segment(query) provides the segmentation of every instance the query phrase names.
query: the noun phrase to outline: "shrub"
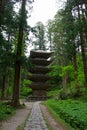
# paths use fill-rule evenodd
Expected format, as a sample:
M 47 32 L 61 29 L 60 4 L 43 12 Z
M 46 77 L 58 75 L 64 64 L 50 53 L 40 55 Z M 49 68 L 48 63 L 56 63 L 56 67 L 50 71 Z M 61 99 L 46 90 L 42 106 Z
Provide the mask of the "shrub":
M 0 121 L 5 120 L 6 119 L 14 113 L 14 108 L 8 105 L 4 102 L 0 102 Z

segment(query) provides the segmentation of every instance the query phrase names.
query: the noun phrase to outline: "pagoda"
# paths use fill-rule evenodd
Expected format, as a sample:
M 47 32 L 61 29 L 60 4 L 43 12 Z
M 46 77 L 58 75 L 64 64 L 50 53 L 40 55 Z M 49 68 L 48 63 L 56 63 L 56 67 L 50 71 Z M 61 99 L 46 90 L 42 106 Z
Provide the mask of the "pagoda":
M 33 100 L 43 100 L 47 99 L 47 97 L 46 90 L 50 87 L 52 86 L 46 82 L 51 78 L 51 77 L 46 74 L 51 71 L 51 69 L 47 67 L 51 64 L 52 60 L 51 59 L 51 54 L 53 53 L 44 51 L 39 50 L 41 51 L 31 51 L 30 54 L 31 68 L 30 66 L 29 71 L 31 74 L 28 79 L 32 81 L 32 84 L 28 86 L 32 89 L 32 96 L 30 97 L 29 98 Z

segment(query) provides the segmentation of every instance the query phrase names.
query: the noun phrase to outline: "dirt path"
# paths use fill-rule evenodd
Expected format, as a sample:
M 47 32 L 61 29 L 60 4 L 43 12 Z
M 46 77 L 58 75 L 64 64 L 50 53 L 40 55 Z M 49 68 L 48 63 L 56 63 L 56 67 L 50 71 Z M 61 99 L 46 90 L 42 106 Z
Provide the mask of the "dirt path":
M 18 126 L 21 126 L 24 122 L 29 114 L 30 112 L 30 116 L 26 123 L 25 128 L 24 126 L 24 130 L 48 130 L 46 123 L 46 120 L 51 128 L 51 130 L 70 130 L 66 128 L 65 127 L 65 126 L 60 123 L 53 118 L 53 117 L 46 107 L 47 106 L 42 105 L 41 103 L 40 107 L 38 102 L 36 102 L 35 101 L 34 106 L 32 102 L 25 102 L 26 108 L 24 109 L 17 110 L 15 115 L 9 119 L 3 122 L 2 121 L 2 126 L 0 130 L 17 130 Z M 32 112 L 31 110 L 32 108 Z
M 21 109 L 17 110 L 15 115 L 9 119 L 5 121 L 4 120 L 1 124 L 1 127 L 2 125 L 1 130 L 16 130 L 18 126 L 20 126 L 23 122 L 24 124 L 24 122 L 26 119 L 32 108 L 33 103 L 31 102 L 25 102 L 26 107 L 24 108 L 26 109 Z
M 40 106 L 43 114 L 45 118 L 46 121 L 47 119 L 48 125 L 49 125 L 51 130 L 69 130 L 71 129 L 67 127 L 69 126 L 67 126 L 63 123 L 59 121 L 60 122 L 57 121 L 49 111 L 45 105 L 41 104 Z

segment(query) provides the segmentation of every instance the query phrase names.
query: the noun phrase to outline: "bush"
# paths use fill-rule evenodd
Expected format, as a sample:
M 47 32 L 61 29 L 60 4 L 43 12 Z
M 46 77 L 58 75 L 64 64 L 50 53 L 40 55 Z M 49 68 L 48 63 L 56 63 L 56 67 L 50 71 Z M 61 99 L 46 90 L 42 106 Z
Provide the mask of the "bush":
M 23 87 L 21 91 L 21 97 L 25 97 L 30 95 L 32 91 L 32 89 L 31 88 Z
M 29 88 L 29 86 L 31 83 L 31 81 L 26 79 L 23 80 L 23 86 L 22 84 L 20 95 L 21 93 L 21 97 L 29 96 L 31 94 L 32 90 L 33 89 Z
M 14 113 L 14 108 L 8 105 L 4 102 L 0 102 L 0 121 L 5 120 L 6 119 Z
M 50 67 L 51 69 L 51 70 L 48 74 L 48 75 L 53 77 L 51 78 L 53 79 L 49 80 L 49 83 L 54 84 L 56 85 L 61 83 L 62 82 L 62 78 L 61 78 L 60 74 L 62 70 L 62 67 L 60 66 L 55 65 Z

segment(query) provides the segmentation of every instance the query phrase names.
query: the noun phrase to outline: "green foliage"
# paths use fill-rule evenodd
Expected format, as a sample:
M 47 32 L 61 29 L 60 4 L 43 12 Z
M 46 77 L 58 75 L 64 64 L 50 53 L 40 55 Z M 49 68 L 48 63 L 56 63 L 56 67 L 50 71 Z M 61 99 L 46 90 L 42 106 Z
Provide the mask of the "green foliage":
M 58 86 L 54 88 L 51 88 L 51 90 L 47 91 L 47 96 L 49 97 L 53 97 L 53 98 L 57 97 L 58 99 L 58 95 L 60 90 L 60 86 Z
M 31 88 L 27 88 L 25 87 L 21 89 L 20 96 L 21 98 L 25 98 L 30 95 L 31 95 L 32 89 Z
M 75 75 L 74 69 L 72 65 L 67 65 L 69 66 L 62 67 L 62 71 L 61 76 L 63 77 L 64 76 L 68 76 L 68 78 L 72 79 L 70 80 L 74 79 L 74 73 Z
M 52 70 L 49 74 L 49 75 L 53 77 L 50 82 L 54 84 L 55 84 L 56 88 L 50 90 L 50 92 L 48 92 L 48 95 L 52 97 L 55 97 L 57 99 L 63 99 L 72 98 L 76 98 L 82 96 L 84 85 L 84 75 L 82 70 L 80 70 L 82 69 L 78 70 L 77 74 L 77 78 L 75 80 L 75 74 L 76 74 L 74 70 L 73 65 L 70 65 L 62 67 L 60 66 L 51 66 Z M 65 90 L 62 86 L 62 78 L 63 78 L 66 77 L 66 87 Z
M 77 74 L 77 81 L 79 85 L 79 87 L 84 87 L 85 85 L 85 81 L 84 72 L 83 68 L 82 59 L 80 55 L 80 53 L 77 58 L 78 67 Z
M 0 102 L 0 121 L 5 120 L 13 114 L 15 110 L 14 108 L 8 105 L 6 105 L 8 104 L 4 102 Z
M 85 80 L 84 73 L 85 72 L 82 71 L 78 72 L 77 82 L 78 80 L 79 87 L 84 87 L 85 85 Z
M 61 73 L 62 67 L 61 66 L 54 65 L 50 67 L 52 70 L 52 71 L 48 74 L 53 76 L 57 76 Z
M 26 87 L 24 86 L 28 85 L 32 83 L 30 80 L 24 79 L 23 83 L 23 87 Z
M 4 90 L 5 96 L 9 95 L 7 94 L 7 90 L 8 91 L 13 89 L 8 87 L 11 86 L 12 88 L 13 76 L 15 75 L 12 75 L 11 70 L 14 65 L 14 52 L 13 54 L 14 46 L 14 41 L 16 28 L 15 27 L 16 23 L 15 19 L 16 13 L 14 12 L 13 5 L 13 1 L 9 0 L 6 5 L 4 11 L 3 16 L 3 20 L 0 30 L 1 28 L 0 33 L 0 87 L 3 88 L 4 86 L 5 90 L 4 88 L 5 92 Z M 5 80 L 3 80 L 3 77 L 5 77 Z M 10 95 L 12 95 L 11 93 L 13 92 L 11 91 Z
M 87 103 L 83 103 L 79 101 L 69 100 L 62 100 L 58 101 L 54 100 L 48 100 L 47 102 L 46 100 L 46 105 L 52 108 L 56 113 L 57 114 L 59 114 L 62 119 L 63 119 L 68 123 L 74 128 L 77 130 L 86 130 L 87 128 Z
M 45 27 L 43 23 L 41 22 L 37 22 L 34 28 L 35 28 L 35 32 L 34 33 L 35 37 L 33 43 L 35 51 L 36 50 L 39 50 L 37 49 L 42 50 L 46 50 L 46 46 L 45 37 Z
M 62 67 L 60 66 L 55 65 L 50 67 L 51 68 L 51 72 L 48 73 L 49 76 L 52 76 L 52 79 L 48 81 L 51 83 L 55 84 L 55 85 L 59 84 L 60 81 L 61 83 L 61 78 L 60 74 L 62 70 Z
M 29 85 L 30 83 L 31 85 L 31 81 L 26 79 L 23 80 L 23 86 L 22 84 L 20 96 L 23 97 L 29 96 L 31 94 L 32 90 L 32 89 L 28 87 Z
M 63 68 L 61 76 L 68 75 L 68 80 L 71 84 L 71 81 L 76 80 L 74 77 L 75 73 L 76 73 L 77 77 L 77 80 L 79 86 L 84 86 L 84 74 L 87 75 L 84 72 L 86 67 L 84 67 L 85 65 L 82 60 L 78 61 L 80 62 L 83 64 L 84 69 L 83 69 L 79 72 L 75 72 L 76 71 L 76 69 L 80 67 L 77 60 L 78 60 L 78 57 L 76 56 L 81 55 L 79 56 L 83 57 L 85 63 L 85 51 L 84 54 L 84 58 L 82 52 L 82 51 L 84 50 L 87 51 L 83 48 L 83 49 L 83 50 L 81 49 L 81 39 L 82 41 L 83 47 L 84 47 L 87 47 L 86 46 L 86 40 L 87 42 L 86 34 L 84 37 L 84 33 L 85 35 L 87 31 L 86 25 L 87 27 L 86 21 L 86 17 L 84 12 L 86 12 L 87 10 L 87 9 L 83 7 L 85 4 L 85 2 L 80 1 L 80 2 L 73 0 L 74 1 L 69 0 L 65 3 L 65 7 L 57 12 L 55 16 L 53 21 L 48 21 L 48 25 L 51 25 L 49 26 L 48 27 L 48 36 L 50 36 L 49 29 L 51 33 L 51 42 L 53 42 L 53 47 L 54 55 L 55 59 L 53 60 L 54 64 L 65 66 L 68 65 L 68 66 Z M 73 64 L 74 68 L 72 66 L 71 68 L 69 67 L 71 63 Z M 76 9 L 78 6 L 77 12 L 76 14 Z M 48 37 L 49 41 L 50 43 L 50 37 Z M 79 34 L 82 35 L 82 36 L 79 36 Z M 81 38 L 82 37 L 82 40 Z M 75 69 L 75 71 L 74 70 Z

